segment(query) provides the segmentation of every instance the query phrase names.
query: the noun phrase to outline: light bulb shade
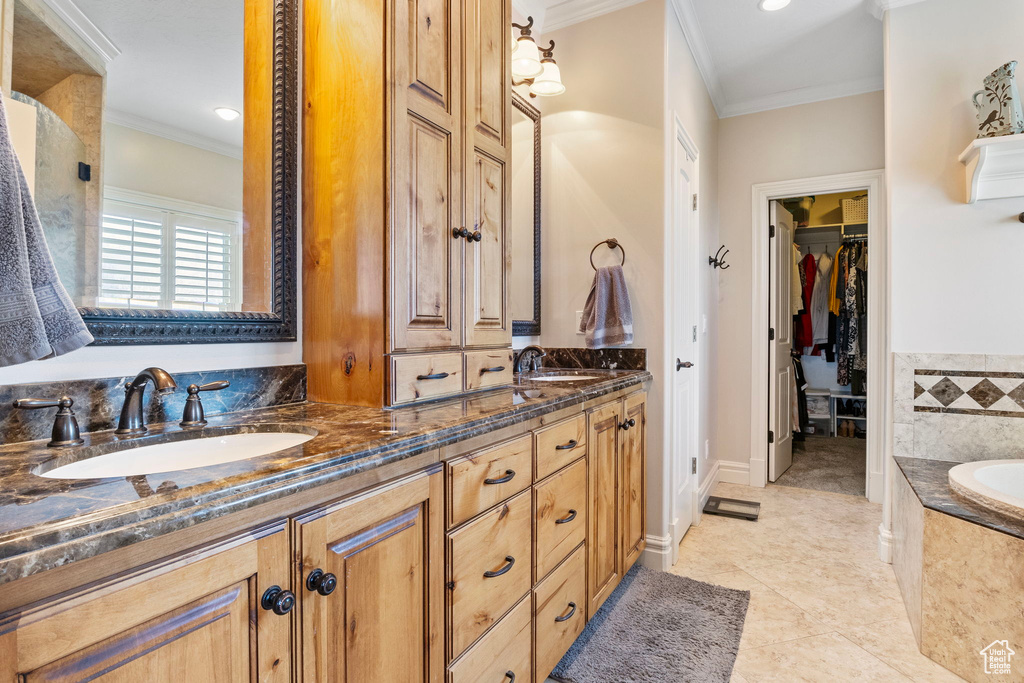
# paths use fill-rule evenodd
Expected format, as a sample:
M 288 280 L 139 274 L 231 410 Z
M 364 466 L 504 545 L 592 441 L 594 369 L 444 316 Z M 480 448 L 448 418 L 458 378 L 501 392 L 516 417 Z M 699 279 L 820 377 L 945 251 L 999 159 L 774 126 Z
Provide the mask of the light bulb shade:
M 530 89 L 530 93 L 540 96 L 554 96 L 559 95 L 565 92 L 565 88 L 561 80 L 559 66 L 552 60 L 545 60 L 542 64 L 543 68 L 543 72 L 535 79 Z
M 543 67 L 540 62 L 540 58 L 539 51 L 533 39 L 528 36 L 521 36 L 517 41 L 518 46 L 514 53 L 512 60 L 512 75 L 518 79 L 534 78 L 542 73 Z

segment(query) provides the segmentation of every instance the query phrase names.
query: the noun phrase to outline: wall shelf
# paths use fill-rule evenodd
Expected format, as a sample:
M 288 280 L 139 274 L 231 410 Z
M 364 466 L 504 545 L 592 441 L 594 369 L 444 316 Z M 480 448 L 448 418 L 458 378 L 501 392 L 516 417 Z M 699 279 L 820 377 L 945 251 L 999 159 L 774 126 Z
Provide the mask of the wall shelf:
M 959 161 L 965 166 L 967 203 L 974 203 L 979 200 L 1019 197 L 1024 196 L 1024 135 L 1011 135 L 1001 137 L 976 139 L 960 154 Z

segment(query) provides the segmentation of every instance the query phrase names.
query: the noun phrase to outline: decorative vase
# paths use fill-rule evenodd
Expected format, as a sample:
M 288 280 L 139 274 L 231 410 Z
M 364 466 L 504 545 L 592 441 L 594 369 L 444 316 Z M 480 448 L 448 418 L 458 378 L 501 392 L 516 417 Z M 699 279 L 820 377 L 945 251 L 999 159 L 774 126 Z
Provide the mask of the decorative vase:
M 973 101 L 977 110 L 978 128 L 977 138 L 993 137 L 1024 133 L 1024 111 L 1015 79 L 1016 61 L 1011 61 L 992 72 L 984 81 L 984 89 L 973 94 Z

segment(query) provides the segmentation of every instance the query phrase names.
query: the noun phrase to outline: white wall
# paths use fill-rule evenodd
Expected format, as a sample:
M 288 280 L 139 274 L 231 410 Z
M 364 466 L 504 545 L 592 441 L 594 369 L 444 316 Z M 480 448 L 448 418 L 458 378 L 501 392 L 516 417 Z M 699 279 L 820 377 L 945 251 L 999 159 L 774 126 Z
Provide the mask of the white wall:
M 752 240 L 751 193 L 753 184 L 876 169 L 884 167 L 883 93 L 878 92 L 723 119 L 719 122 L 719 196 L 721 241 L 729 248 L 730 269 L 719 275 L 719 314 L 717 430 L 723 473 L 730 472 L 737 482 L 746 483 L 750 454 L 750 380 L 752 353 Z
M 1016 217 L 1024 208 L 1024 199 L 989 200 L 970 205 L 964 203 L 964 169 L 956 158 L 976 135 L 975 111 L 970 98 L 990 72 L 1011 59 L 1024 60 L 1024 4 L 1018 0 L 931 0 L 888 12 L 887 111 L 890 152 L 887 173 L 891 201 L 892 267 L 892 351 L 897 352 L 1024 354 L 1024 311 L 1017 274 L 1024 249 L 1024 228 Z

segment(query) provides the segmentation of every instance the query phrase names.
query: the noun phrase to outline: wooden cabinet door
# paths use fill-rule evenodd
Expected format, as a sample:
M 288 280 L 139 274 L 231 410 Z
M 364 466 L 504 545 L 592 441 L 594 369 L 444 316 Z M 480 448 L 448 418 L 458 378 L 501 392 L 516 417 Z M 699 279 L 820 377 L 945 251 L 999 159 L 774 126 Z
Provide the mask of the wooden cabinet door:
M 0 680 L 25 683 L 64 683 L 92 681 L 107 683 L 179 683 L 249 683 L 253 681 L 283 683 L 291 680 L 291 613 L 280 616 L 261 607 L 261 597 L 270 587 L 290 588 L 288 527 L 284 521 L 111 579 L 43 605 L 26 608 L 0 625 Z
M 420 683 L 441 681 L 444 675 L 443 646 L 443 481 L 440 464 L 429 473 L 421 473 L 302 516 L 295 521 L 302 575 L 295 580 L 299 588 L 300 675 L 303 683 L 359 683 L 377 681 Z M 317 569 L 337 582 L 333 590 L 321 582 L 322 593 L 306 585 Z
M 623 402 L 623 420 L 629 427 L 623 434 L 620 457 L 621 485 L 620 520 L 622 536 L 622 565 L 619 572 L 624 575 L 637 560 L 646 545 L 646 393 L 638 392 L 627 397 Z
M 392 208 L 389 253 L 391 286 L 390 291 L 391 351 L 460 346 L 462 342 L 461 280 L 464 238 L 453 235 L 453 229 L 462 229 L 462 139 L 463 119 L 461 77 L 461 7 L 451 0 L 391 0 L 394 16 L 390 46 L 392 57 L 392 144 L 389 156 L 392 170 Z
M 588 534 L 587 538 L 588 558 L 588 619 L 592 617 L 621 580 L 619 552 L 620 535 L 619 522 L 619 485 L 620 469 L 619 462 L 621 410 L 621 402 L 615 402 L 588 412 L 588 465 Z
M 511 181 L 508 166 L 508 124 L 511 108 L 508 25 L 511 20 L 511 4 L 509 0 L 463 0 L 465 25 L 464 52 L 465 74 L 465 226 L 476 239 L 466 241 L 464 300 L 466 346 L 503 346 L 511 343 L 510 297 L 508 289 L 510 258 L 508 226 Z

